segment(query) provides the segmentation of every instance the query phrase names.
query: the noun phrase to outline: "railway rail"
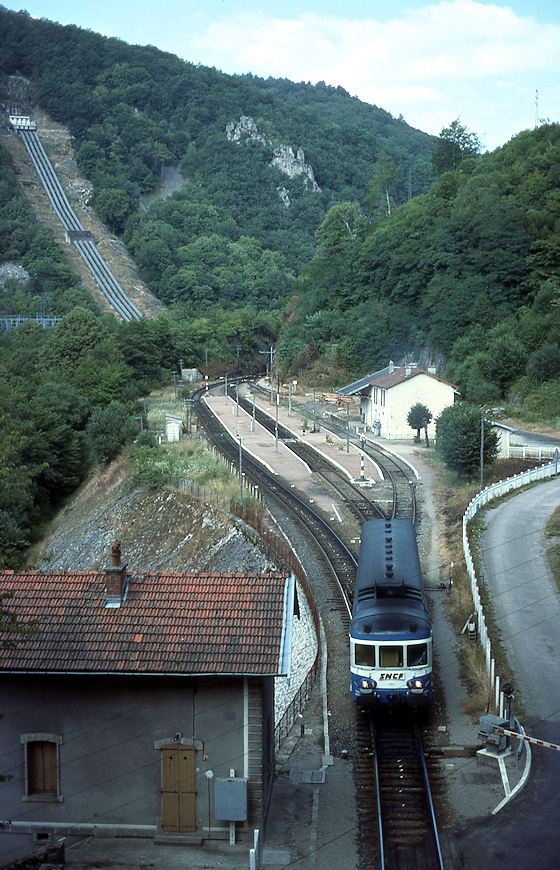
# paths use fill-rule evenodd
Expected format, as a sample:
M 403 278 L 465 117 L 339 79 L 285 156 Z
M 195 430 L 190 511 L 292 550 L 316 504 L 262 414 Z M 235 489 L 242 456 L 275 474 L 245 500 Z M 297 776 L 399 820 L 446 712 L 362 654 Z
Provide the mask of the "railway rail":
M 272 475 L 252 457 L 243 452 L 243 473 L 258 486 L 262 494 L 270 496 L 280 503 L 294 518 L 299 525 L 304 527 L 319 549 L 329 569 L 329 574 L 333 587 L 333 597 L 337 597 L 341 604 L 345 624 L 349 626 L 352 593 L 357 565 L 355 558 L 341 538 L 332 530 L 328 523 L 287 485 Z M 239 445 L 222 426 L 205 402 L 199 400 L 195 406 L 195 411 L 208 438 L 233 465 L 238 467 L 239 457 Z M 195 392 L 194 397 L 200 399 L 203 390 Z
M 304 461 L 313 472 L 319 475 L 332 487 L 361 522 L 373 518 L 385 517 L 381 508 L 374 502 L 358 487 L 352 484 L 345 473 L 323 457 L 318 451 L 300 439 L 296 439 L 291 431 L 253 403 L 230 388 L 228 392 L 248 414 L 254 415 L 256 421 L 272 434 L 280 440 L 297 456 Z
M 357 435 L 350 434 L 342 421 L 332 417 L 329 424 L 322 423 L 338 434 L 345 433 L 350 443 L 360 447 L 363 451 L 367 455 L 381 467 L 391 485 L 386 494 L 385 511 L 387 518 L 395 518 L 408 519 L 415 525 L 417 508 L 416 497 L 416 484 L 413 471 L 407 463 L 381 446 Z
M 354 766 L 357 797 L 359 844 L 361 860 L 364 867 L 374 866 L 386 870 L 444 870 L 421 735 L 417 726 L 401 725 L 396 729 L 394 720 L 387 726 L 358 709 L 356 715 L 357 754 Z M 286 484 L 270 474 L 265 467 L 243 452 L 243 470 L 264 494 L 278 501 L 313 538 L 329 567 L 329 573 L 333 587 L 333 600 L 338 599 L 338 607 L 344 611 L 343 626 L 349 625 L 357 561 L 344 543 L 321 517 Z M 239 444 L 222 426 L 205 402 L 196 402 L 196 412 L 209 440 L 236 466 L 239 460 Z M 261 419 L 258 409 L 249 402 L 243 402 L 244 409 L 255 416 L 272 434 L 276 435 L 276 421 L 263 411 Z M 277 435 L 295 449 L 293 435 L 278 424 Z M 307 447 L 314 456 L 298 453 L 314 468 L 319 468 L 317 452 Z M 327 461 L 321 457 L 321 472 L 328 476 Z M 400 469 L 400 474 L 409 479 L 409 470 Z M 200 399 L 204 391 L 200 389 L 193 396 Z M 412 496 L 408 504 L 411 511 L 414 500 Z
M 380 870 L 444 870 L 443 856 L 439 838 L 422 738 L 418 724 L 396 720 L 375 720 L 372 714 L 357 711 L 357 729 L 359 752 L 356 768 L 357 786 L 361 794 L 367 794 L 369 799 L 360 801 L 359 829 L 365 832 L 360 842 L 365 862 L 373 855 Z
M 141 319 L 143 315 L 126 294 L 99 252 L 91 234 L 87 233 L 73 210 L 36 131 L 32 130 L 20 130 L 19 134 L 42 183 L 54 211 L 68 235 L 105 297 L 118 314 L 126 321 Z
M 416 487 L 412 470 L 406 463 L 382 448 L 354 435 L 348 440 L 373 459 L 382 470 L 385 477 L 385 483 L 375 483 L 375 499 L 369 498 L 364 488 L 352 483 L 344 472 L 337 469 L 335 465 L 322 457 L 320 453 L 300 439 L 295 439 L 292 432 L 246 398 L 240 395 L 237 386 L 234 391 L 231 381 L 228 392 L 248 414 L 254 415 L 256 420 L 265 428 L 281 440 L 315 472 L 331 485 L 361 522 L 374 518 L 404 518 L 416 522 Z

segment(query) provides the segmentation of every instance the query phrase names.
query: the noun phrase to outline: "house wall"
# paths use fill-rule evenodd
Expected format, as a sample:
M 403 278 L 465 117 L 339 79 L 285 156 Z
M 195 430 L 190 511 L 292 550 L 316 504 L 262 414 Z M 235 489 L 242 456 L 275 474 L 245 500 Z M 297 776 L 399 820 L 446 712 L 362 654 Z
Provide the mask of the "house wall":
M 407 423 L 408 412 L 415 403 L 424 404 L 432 412 L 432 421 L 427 428 L 429 437 L 435 437 L 435 420 L 444 408 L 454 403 L 454 388 L 426 374 L 419 374 L 384 391 L 384 400 L 381 395 L 381 390 L 377 389 L 377 401 L 374 400 L 376 394 L 372 388 L 371 399 L 363 409 L 366 415 L 366 424 L 371 428 L 378 419 L 381 424 L 380 436 L 391 439 L 409 439 L 414 432 Z
M 196 747 L 196 829 L 202 835 L 219 836 L 229 836 L 229 826 L 213 818 L 213 786 L 216 777 L 228 777 L 232 768 L 238 777 L 248 776 L 251 796 L 248 824 L 236 826 L 249 832 L 261 822 L 262 809 L 269 784 L 265 782 L 269 772 L 263 761 L 271 737 L 262 734 L 263 705 L 272 707 L 272 694 L 258 680 L 248 681 L 241 678 L 210 678 L 206 679 L 133 677 L 106 677 L 4 676 L 0 685 L 0 706 L 3 716 L 0 740 L 1 772 L 13 777 L 0 788 L 0 819 L 11 819 L 12 825 L 0 831 L 0 855 L 9 850 L 9 836 L 52 829 L 55 822 L 57 833 L 68 832 L 68 826 L 112 825 L 116 831 L 130 825 L 157 829 L 161 823 L 161 746 L 175 741 Z M 59 737 L 60 801 L 25 800 L 24 748 L 20 736 L 27 734 L 47 734 Z M 249 706 L 252 710 L 251 725 L 255 750 L 249 739 Z

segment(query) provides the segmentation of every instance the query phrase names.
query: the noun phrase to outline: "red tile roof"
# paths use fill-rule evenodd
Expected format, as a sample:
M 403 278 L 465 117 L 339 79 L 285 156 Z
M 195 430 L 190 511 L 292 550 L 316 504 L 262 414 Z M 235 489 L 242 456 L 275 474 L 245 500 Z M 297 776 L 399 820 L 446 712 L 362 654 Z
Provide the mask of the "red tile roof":
M 372 386 L 377 386 L 385 389 L 389 389 L 403 382 L 411 379 L 420 375 L 425 375 L 430 378 L 453 387 L 449 382 L 422 369 L 413 369 L 409 370 L 405 367 L 396 367 L 392 372 L 383 371 L 372 375 L 368 383 Z
M 4 649 L 0 633 L 0 671 L 124 673 L 273 675 L 279 673 L 287 578 L 283 575 L 179 574 L 128 574 L 126 596 L 119 607 L 106 607 L 106 572 L 45 573 L 0 571 L 0 594 L 10 596 L 4 600 L 4 606 L 15 613 L 21 623 L 36 618 L 40 624 L 38 632 L 22 640 L 12 649 Z

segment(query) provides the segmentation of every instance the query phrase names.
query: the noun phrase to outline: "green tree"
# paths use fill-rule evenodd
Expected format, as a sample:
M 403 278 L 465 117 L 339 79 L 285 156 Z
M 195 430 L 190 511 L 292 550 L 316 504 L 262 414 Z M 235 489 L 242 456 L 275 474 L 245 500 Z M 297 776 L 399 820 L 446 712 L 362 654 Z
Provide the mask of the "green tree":
M 530 356 L 527 365 L 527 375 L 536 383 L 540 383 L 560 377 L 560 345 L 556 342 L 545 342 L 534 350 Z
M 526 362 L 526 355 L 525 350 L 516 337 L 507 330 L 507 323 L 505 322 L 492 331 L 486 354 L 486 375 L 489 381 L 497 385 L 501 396 L 505 395 L 508 387 L 525 372 Z
M 131 418 L 123 404 L 114 400 L 105 408 L 99 406 L 94 409 L 86 428 L 86 436 L 88 444 L 95 458 L 100 461 L 108 462 L 115 458 L 126 444 L 133 438 L 137 431 L 136 422 Z
M 458 118 L 451 122 L 450 126 L 442 129 L 439 138 L 432 155 L 432 164 L 434 171 L 438 176 L 447 171 L 456 169 L 465 158 L 472 157 L 476 158 L 480 155 L 481 145 L 477 135 L 469 131 L 467 127 L 461 124 Z
M 407 422 L 410 427 L 417 430 L 416 440 L 420 441 L 420 430 L 424 428 L 426 446 L 429 446 L 429 442 L 427 428 L 429 424 L 432 420 L 433 416 L 429 409 L 421 403 L 417 403 L 410 408 L 407 417 Z
M 124 189 L 110 188 L 101 190 L 95 197 L 95 204 L 96 210 L 102 220 L 108 225 L 111 230 L 120 235 L 124 230 L 127 218 L 136 210 L 135 204 L 132 199 Z
M 390 192 L 399 176 L 399 171 L 391 159 L 387 154 L 382 154 L 376 162 L 374 169 L 374 176 L 368 183 L 368 193 L 363 204 L 374 214 L 378 209 L 382 209 L 387 216 L 391 216 L 391 196 Z
M 498 446 L 498 438 L 495 429 L 484 419 L 480 409 L 462 402 L 444 409 L 436 420 L 436 430 L 437 448 L 447 466 L 462 476 L 471 477 L 480 466 L 481 428 L 484 426 L 483 460 L 485 465 L 492 463 L 497 456 Z

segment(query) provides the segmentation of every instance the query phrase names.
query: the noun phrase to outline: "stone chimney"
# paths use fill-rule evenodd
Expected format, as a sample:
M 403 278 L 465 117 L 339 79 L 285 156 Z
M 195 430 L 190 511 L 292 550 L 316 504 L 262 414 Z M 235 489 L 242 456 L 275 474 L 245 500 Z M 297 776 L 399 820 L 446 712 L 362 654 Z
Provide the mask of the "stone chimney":
M 389 367 L 389 373 L 393 373 L 394 371 L 394 365 L 393 360 L 389 360 L 389 364 L 388 369 Z
M 437 370 L 436 365 L 432 362 L 430 362 L 427 367 L 428 374 L 435 375 Z
M 126 598 L 127 589 L 126 574 L 126 565 L 121 565 L 121 550 L 119 541 L 115 541 L 112 545 L 111 551 L 112 559 L 111 567 L 106 569 L 105 574 L 105 604 L 106 608 L 118 608 Z

